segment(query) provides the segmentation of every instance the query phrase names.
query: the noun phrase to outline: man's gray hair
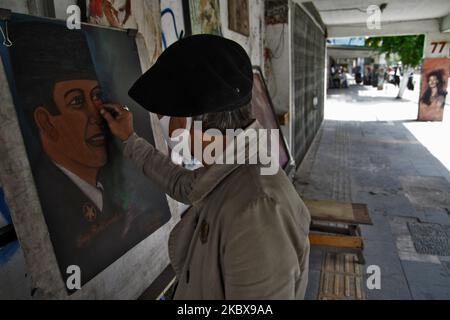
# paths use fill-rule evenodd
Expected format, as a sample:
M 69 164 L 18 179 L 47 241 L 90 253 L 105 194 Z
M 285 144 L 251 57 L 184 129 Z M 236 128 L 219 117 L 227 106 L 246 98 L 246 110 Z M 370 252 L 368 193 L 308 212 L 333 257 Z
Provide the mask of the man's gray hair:
M 226 129 L 244 129 L 250 125 L 254 120 L 252 112 L 251 103 L 238 109 L 231 111 L 220 112 L 214 113 L 210 113 L 194 117 L 193 121 L 202 121 L 203 132 L 209 129 L 217 129 L 226 135 Z

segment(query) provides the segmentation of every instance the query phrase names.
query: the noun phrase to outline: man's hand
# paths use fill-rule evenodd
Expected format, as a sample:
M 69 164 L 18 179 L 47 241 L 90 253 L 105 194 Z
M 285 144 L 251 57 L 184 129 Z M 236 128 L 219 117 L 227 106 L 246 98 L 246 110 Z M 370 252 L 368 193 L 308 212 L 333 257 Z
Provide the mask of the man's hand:
M 134 132 L 133 123 L 133 117 L 131 112 L 127 108 L 120 105 L 111 105 L 106 108 L 101 109 L 100 113 L 106 121 L 113 135 L 122 141 L 127 141 Z M 115 116 L 113 116 L 109 110 L 111 107 Z

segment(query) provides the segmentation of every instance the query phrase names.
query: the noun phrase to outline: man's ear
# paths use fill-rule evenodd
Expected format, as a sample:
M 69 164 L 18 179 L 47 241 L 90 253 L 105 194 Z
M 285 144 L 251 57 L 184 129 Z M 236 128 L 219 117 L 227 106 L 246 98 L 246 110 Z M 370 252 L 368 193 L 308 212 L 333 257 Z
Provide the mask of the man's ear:
M 49 139 L 54 142 L 58 139 L 59 135 L 57 130 L 53 124 L 52 121 L 52 116 L 45 107 L 41 106 L 40 106 L 35 109 L 34 114 L 34 119 L 37 125 L 40 130 L 41 134 Z

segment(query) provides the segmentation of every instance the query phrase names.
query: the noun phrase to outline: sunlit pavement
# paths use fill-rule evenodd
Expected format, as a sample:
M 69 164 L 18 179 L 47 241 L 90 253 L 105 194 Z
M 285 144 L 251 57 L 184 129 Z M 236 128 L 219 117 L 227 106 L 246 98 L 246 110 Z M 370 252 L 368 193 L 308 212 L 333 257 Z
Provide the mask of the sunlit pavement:
M 297 174 L 296 187 L 305 199 L 331 199 L 356 203 L 367 203 L 374 226 L 363 226 L 362 230 L 365 246 L 364 253 L 366 260 L 365 270 L 370 264 L 381 267 L 381 290 L 369 290 L 364 284 L 366 299 L 450 299 L 450 256 L 446 256 L 450 248 L 450 129 L 448 102 L 444 122 L 417 122 L 419 89 L 420 81 L 416 78 L 416 91 L 406 90 L 402 100 L 395 99 L 399 89 L 389 84 L 381 91 L 369 86 L 352 86 L 348 89 L 330 90 L 325 110 L 325 120 L 322 130 Z M 310 282 L 307 293 L 307 299 L 317 299 L 322 262 L 324 257 L 324 251 L 313 248 L 311 253 L 310 272 Z M 427 233 L 417 233 L 417 229 L 432 230 Z M 431 252 L 426 252 L 423 248 L 432 248 Z M 439 253 L 432 249 L 440 248 Z

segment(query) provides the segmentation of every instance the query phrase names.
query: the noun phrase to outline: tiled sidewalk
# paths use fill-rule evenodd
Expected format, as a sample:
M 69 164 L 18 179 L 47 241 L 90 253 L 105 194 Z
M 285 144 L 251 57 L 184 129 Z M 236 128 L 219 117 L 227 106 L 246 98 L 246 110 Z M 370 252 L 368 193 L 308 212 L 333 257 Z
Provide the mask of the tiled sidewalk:
M 297 189 L 305 198 L 323 200 L 330 199 L 367 204 L 374 226 L 362 226 L 362 234 L 364 239 L 366 264 L 363 271 L 370 265 L 378 265 L 381 270 L 381 290 L 368 290 L 364 284 L 366 299 L 450 299 L 450 256 L 440 256 L 416 251 L 423 246 L 450 246 L 450 175 L 449 168 L 450 148 L 448 137 L 450 132 L 448 123 L 430 123 L 416 122 L 410 118 L 417 112 L 417 104 L 407 99 L 400 101 L 390 97 L 375 96 L 370 99 L 361 99 L 361 93 L 367 96 L 381 94 L 370 87 L 355 87 L 345 91 L 335 92 L 327 98 L 328 119 L 324 122 L 321 133 L 298 172 L 296 179 Z M 307 294 L 307 299 L 317 299 L 321 270 L 325 253 L 313 247 L 311 254 L 310 282 Z M 411 228 L 412 223 L 424 224 L 425 230 L 439 230 L 440 234 L 411 234 L 422 228 Z M 338 120 L 334 120 L 340 106 L 350 115 L 346 118 L 342 114 Z M 363 112 L 365 107 L 370 108 L 369 115 Z M 377 97 L 380 101 L 380 109 L 376 108 Z

